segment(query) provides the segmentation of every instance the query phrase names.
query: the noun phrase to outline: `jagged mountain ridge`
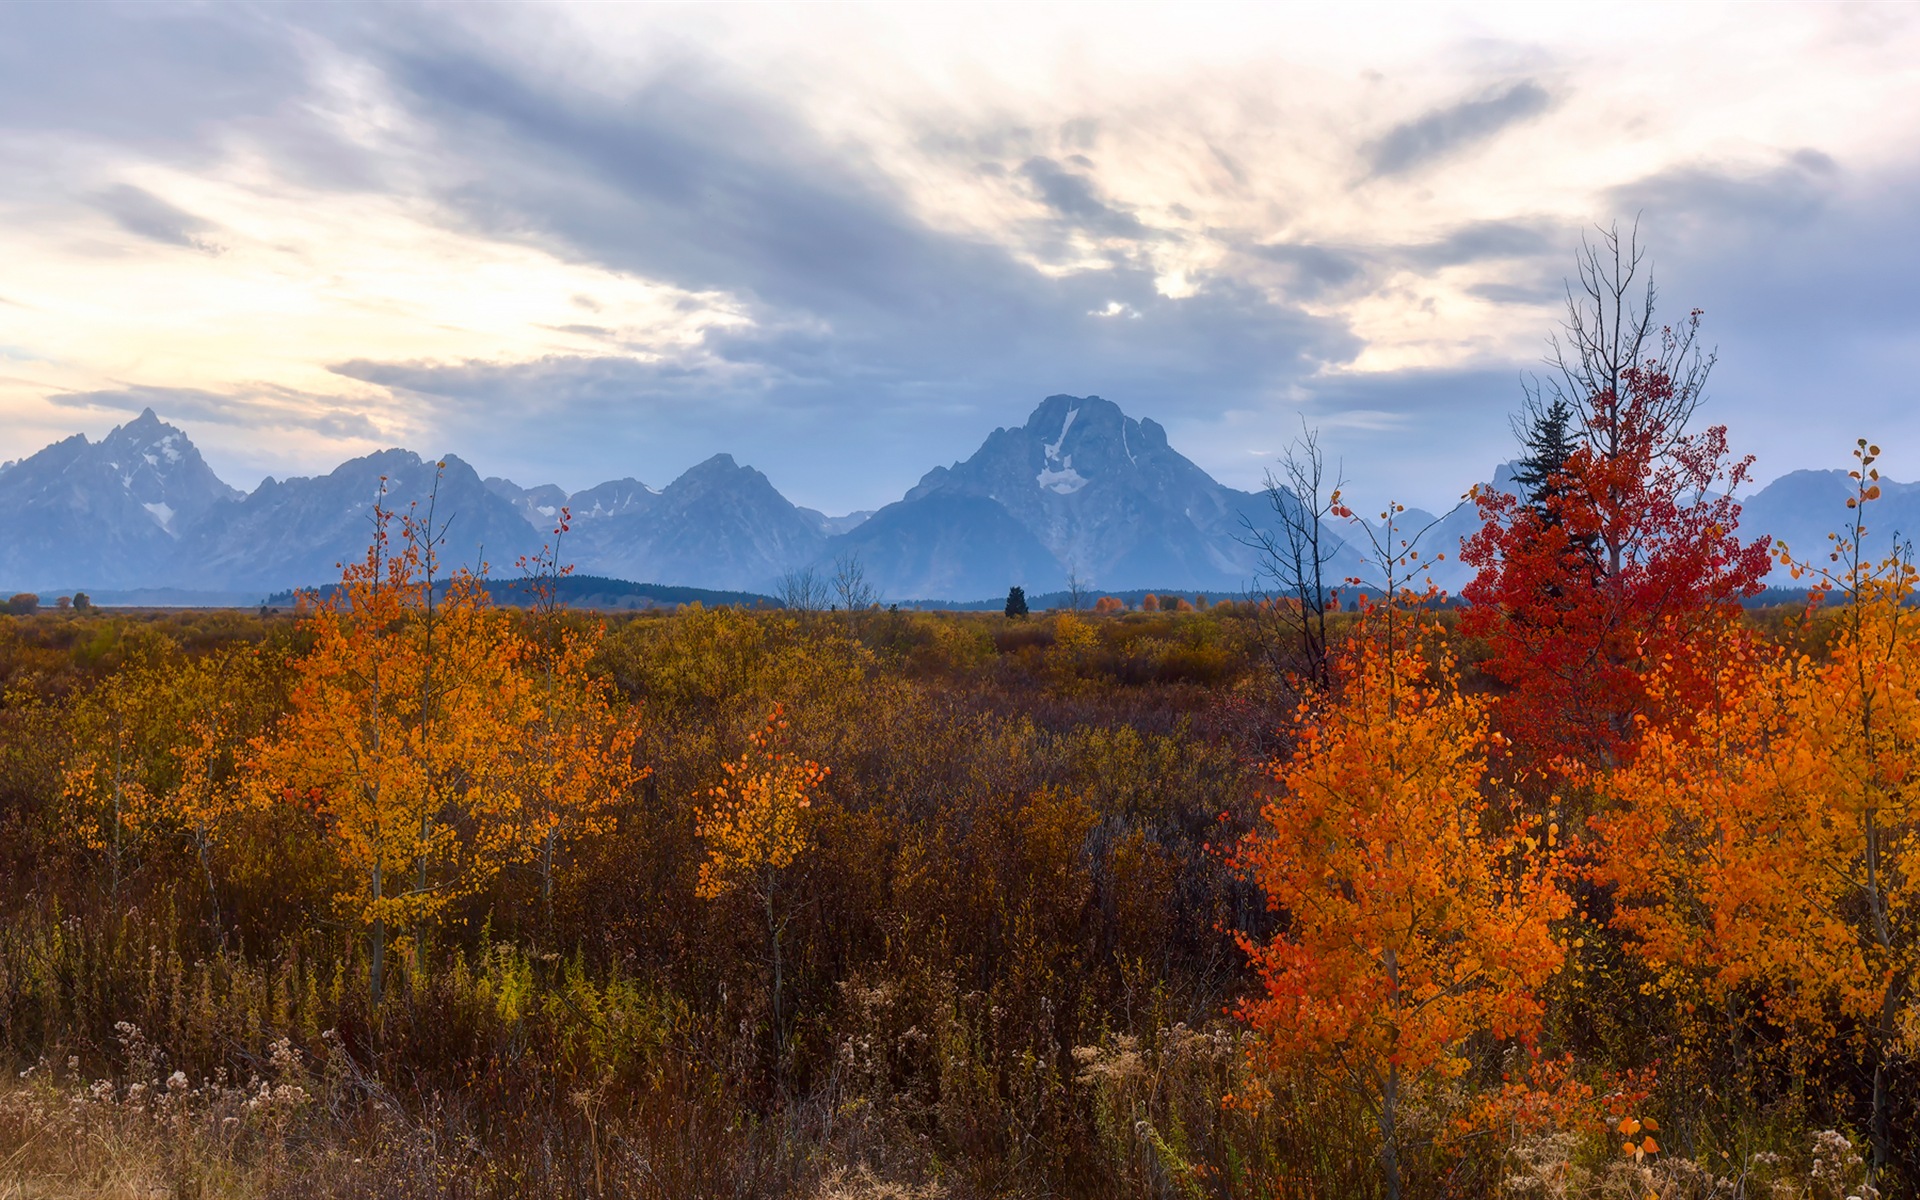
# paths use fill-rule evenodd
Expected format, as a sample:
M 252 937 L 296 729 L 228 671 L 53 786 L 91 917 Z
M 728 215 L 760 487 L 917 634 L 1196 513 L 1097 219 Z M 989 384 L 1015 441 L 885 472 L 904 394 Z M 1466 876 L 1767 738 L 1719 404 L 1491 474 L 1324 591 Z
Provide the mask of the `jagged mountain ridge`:
M 783 571 L 820 556 L 828 539 L 817 523 L 781 495 L 762 472 L 737 464 L 729 454 L 718 454 L 692 468 L 661 490 L 615 515 L 576 523 L 562 552 L 583 571 L 620 578 L 746 591 L 770 591 Z
M 0 470 L 0 507 L 9 517 L 0 537 L 0 578 L 31 584 L 53 581 L 49 573 L 57 563 L 64 577 L 107 588 L 148 584 L 167 571 L 182 533 L 194 527 L 214 508 L 241 495 L 218 478 L 183 432 L 161 421 L 150 407 L 94 444 L 79 433 Z
M 312 585 L 338 578 L 339 564 L 364 556 L 371 537 L 373 504 L 385 486 L 384 506 L 398 517 L 409 514 L 423 523 L 431 519 L 440 543 L 438 553 L 446 569 L 484 563 L 509 571 L 521 556 L 539 552 L 541 536 L 514 504 L 488 490 L 473 468 L 455 455 L 429 461 L 407 450 L 391 449 L 350 460 L 325 476 L 265 480 L 252 494 L 217 505 L 182 537 L 163 584 L 265 590 Z
M 219 481 L 185 433 L 148 410 L 94 444 L 79 434 L 0 469 L 0 500 L 13 519 L 0 529 L 0 586 L 28 589 L 165 587 L 265 591 L 325 583 L 343 560 L 364 554 L 373 499 L 385 475 L 389 508 L 423 505 L 439 471 L 439 518 L 451 520 L 442 559 L 449 566 L 486 559 L 500 575 L 551 538 L 562 506 L 573 513 L 561 554 L 583 572 L 650 583 L 768 592 L 791 570 L 831 573 L 836 559 L 857 554 L 881 595 L 898 599 L 977 600 L 1019 583 L 1033 593 L 1062 589 L 1070 572 L 1094 591 L 1170 586 L 1230 595 L 1255 582 L 1258 555 L 1246 545 L 1242 518 L 1271 530 L 1278 520 L 1266 495 L 1227 488 L 1172 448 L 1157 422 L 1133 419 L 1104 398 L 1055 395 L 1040 403 L 1024 425 L 994 430 L 971 457 L 932 470 L 900 500 L 875 512 L 833 517 L 791 504 L 760 471 L 716 454 L 657 491 L 629 477 L 570 494 L 552 484 L 525 488 L 498 476 L 484 480 L 457 456 L 433 461 L 397 448 L 351 460 L 324 476 L 267 481 L 247 495 Z M 1824 553 L 1825 531 L 1845 521 L 1846 472 L 1801 471 L 1783 477 L 1748 499 L 1744 529 L 1787 539 L 1800 554 Z M 1455 591 L 1467 578 L 1457 546 L 1478 524 L 1471 505 L 1445 515 L 1422 542 L 1438 585 Z M 1874 524 L 1877 538 L 1920 526 L 1920 486 L 1885 482 Z M 1377 574 L 1367 568 L 1363 531 L 1336 529 L 1346 537 L 1328 577 Z M 1414 510 L 1403 515 L 1402 529 L 1420 528 L 1431 518 Z M 1493 485 L 1511 488 L 1510 470 L 1502 468 Z
M 1846 529 L 1854 515 L 1846 506 L 1856 484 L 1845 469 L 1795 471 L 1781 477 L 1743 502 L 1742 529 L 1763 530 L 1785 545 L 1795 560 L 1817 569 L 1832 569 L 1830 535 Z M 1881 478 L 1881 496 L 1867 507 L 1862 548 L 1868 560 L 1877 562 L 1893 551 L 1898 543 L 1912 542 L 1920 532 L 1920 483 L 1901 483 Z M 1768 581 L 1778 586 L 1795 586 L 1789 567 L 1777 565 Z
M 1053 395 L 1042 402 L 1022 427 L 996 429 L 971 458 L 929 472 L 905 498 L 879 515 L 927 503 L 934 496 L 965 496 L 994 501 L 1055 560 L 1048 575 L 1009 581 L 1048 591 L 1064 586 L 1070 571 L 1096 588 L 1121 589 L 1171 584 L 1226 591 L 1242 590 L 1254 582 L 1258 556 L 1244 541 L 1242 518 L 1269 527 L 1276 516 L 1267 497 L 1225 487 L 1169 446 L 1164 429 L 1154 421 L 1129 419 L 1115 403 L 1096 396 Z M 908 562 L 907 546 L 870 537 L 883 589 L 895 594 L 922 595 L 933 581 L 884 564 Z M 938 527 L 933 519 L 915 521 L 897 512 L 890 527 L 906 532 Z M 1342 561 L 1349 574 L 1360 564 Z

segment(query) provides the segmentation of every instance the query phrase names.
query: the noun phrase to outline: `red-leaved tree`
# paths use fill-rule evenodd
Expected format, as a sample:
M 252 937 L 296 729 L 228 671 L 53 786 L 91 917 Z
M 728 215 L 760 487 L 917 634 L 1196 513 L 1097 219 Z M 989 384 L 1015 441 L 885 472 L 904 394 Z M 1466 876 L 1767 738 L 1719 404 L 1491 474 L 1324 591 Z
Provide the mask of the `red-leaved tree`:
M 1698 310 L 1679 327 L 1654 327 L 1652 287 L 1638 301 L 1630 294 L 1641 259 L 1637 246 L 1609 230 L 1598 249 L 1586 245 L 1579 264 L 1585 299 L 1569 302 L 1568 346 L 1556 342 L 1559 378 L 1550 383 L 1555 406 L 1532 405 L 1535 427 L 1561 413 L 1574 427 L 1560 461 L 1528 461 L 1526 496 L 1486 489 L 1477 496 L 1483 528 L 1463 546 L 1462 559 L 1478 572 L 1466 589 L 1462 631 L 1487 643 L 1486 671 L 1508 687 L 1495 717 L 1526 767 L 1607 766 L 1624 760 L 1637 736 L 1636 714 L 1658 721 L 1645 680 L 1662 663 L 1670 684 L 1661 695 L 1683 706 L 1711 674 L 1688 666 L 1708 626 L 1735 618 L 1740 600 L 1759 591 L 1770 564 L 1767 538 L 1744 544 L 1735 533 L 1741 507 L 1730 496 L 1747 477 L 1752 458 L 1733 459 L 1723 425 L 1687 432 L 1713 359 L 1697 349 Z

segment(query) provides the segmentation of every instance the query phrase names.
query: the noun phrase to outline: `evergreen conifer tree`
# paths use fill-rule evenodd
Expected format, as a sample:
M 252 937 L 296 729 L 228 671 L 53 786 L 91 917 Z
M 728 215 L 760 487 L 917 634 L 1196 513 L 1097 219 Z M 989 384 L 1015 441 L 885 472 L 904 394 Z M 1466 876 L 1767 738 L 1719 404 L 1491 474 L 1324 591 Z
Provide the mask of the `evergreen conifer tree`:
M 1023 587 L 1017 585 L 1010 587 L 1005 606 L 1005 615 L 1010 618 L 1019 618 L 1027 616 L 1029 611 Z
M 1562 477 L 1567 461 L 1576 448 L 1578 433 L 1569 428 L 1574 416 L 1572 409 L 1563 398 L 1557 397 L 1543 410 L 1530 404 L 1520 436 L 1526 452 L 1519 462 L 1514 479 L 1524 489 L 1523 500 L 1551 523 L 1555 521 L 1555 501 L 1561 493 Z

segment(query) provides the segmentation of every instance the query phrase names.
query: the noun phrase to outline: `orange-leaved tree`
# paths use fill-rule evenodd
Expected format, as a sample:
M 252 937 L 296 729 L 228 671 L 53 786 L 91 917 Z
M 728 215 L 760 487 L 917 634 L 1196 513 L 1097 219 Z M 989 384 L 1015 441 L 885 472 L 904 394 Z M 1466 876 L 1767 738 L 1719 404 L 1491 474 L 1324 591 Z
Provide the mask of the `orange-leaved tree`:
M 1238 845 L 1234 861 L 1261 888 L 1281 924 L 1271 940 L 1240 939 L 1260 978 L 1260 991 L 1238 1009 L 1255 1033 L 1256 1066 L 1306 1068 L 1356 1091 L 1377 1113 L 1382 1171 L 1388 1196 L 1401 1194 L 1401 1116 L 1408 1089 L 1430 1074 L 1451 1075 L 1464 1069 L 1463 1043 L 1477 1035 L 1529 1039 L 1542 1019 L 1539 991 L 1564 961 L 1553 926 L 1571 907 L 1558 882 L 1557 828 L 1522 829 L 1487 775 L 1487 755 L 1498 737 L 1488 729 L 1486 701 L 1461 691 L 1453 661 L 1430 625 L 1400 611 L 1387 638 L 1387 612 L 1375 610 L 1336 660 L 1334 693 L 1321 705 L 1303 704 L 1297 716 L 1297 750 L 1268 767 L 1279 788 L 1263 806 L 1260 826 Z
M 474 892 L 521 852 L 511 766 L 531 717 L 526 678 L 518 669 L 520 644 L 476 577 L 463 568 L 438 589 L 433 581 L 435 533 L 429 522 L 403 521 L 398 547 L 392 545 L 392 514 L 384 506 L 384 485 L 373 514 L 374 534 L 365 559 L 344 565 L 341 583 L 332 594 L 306 600 L 302 623 L 313 647 L 295 663 L 289 713 L 258 747 L 259 785 L 282 800 L 314 809 L 354 887 L 337 898 L 347 917 L 367 931 L 370 993 L 377 1011 L 383 992 L 390 931 L 401 930 L 420 958 L 425 933 L 458 900 Z
M 1920 986 L 1920 613 L 1914 609 L 1915 567 L 1901 550 L 1876 565 L 1862 551 L 1867 507 L 1878 497 L 1877 448 L 1859 444 L 1851 526 L 1836 541 L 1815 593 L 1839 592 L 1832 651 L 1825 660 L 1737 645 L 1720 653 L 1709 693 L 1723 702 L 1696 705 L 1691 721 L 1648 732 L 1635 761 L 1604 783 L 1613 807 L 1595 820 L 1598 878 L 1616 889 L 1615 921 L 1668 985 L 1720 997 L 1739 989 L 1758 994 L 1779 1024 L 1820 1042 L 1842 1035 L 1857 1038 L 1875 1069 L 1870 1117 L 1875 1171 L 1884 1170 L 1891 1138 L 1889 1072 L 1904 1022 L 1914 1021 Z
M 738 760 L 722 764 L 726 779 L 708 791 L 708 803 L 696 809 L 698 835 L 707 843 L 708 857 L 700 866 L 696 894 L 711 901 L 740 889 L 752 894 L 766 921 L 770 1009 L 778 1057 L 784 1061 L 781 940 L 789 914 L 784 907 L 781 886 L 785 873 L 809 845 L 812 795 L 829 773 L 826 767 L 778 748 L 787 726 L 781 707 L 775 708 Z
M 521 666 L 528 682 L 531 710 L 516 763 L 515 784 L 524 842 L 538 870 L 543 918 L 551 934 L 556 856 L 573 839 L 606 831 L 612 823 L 611 811 L 649 772 L 633 760 L 640 732 L 635 710 L 621 703 L 609 679 L 593 670 L 605 633 L 604 622 L 570 625 L 560 602 L 560 583 L 573 569 L 559 560 L 560 545 L 570 526 L 570 512 L 563 507 L 551 538 L 537 557 L 521 559 L 532 602 Z

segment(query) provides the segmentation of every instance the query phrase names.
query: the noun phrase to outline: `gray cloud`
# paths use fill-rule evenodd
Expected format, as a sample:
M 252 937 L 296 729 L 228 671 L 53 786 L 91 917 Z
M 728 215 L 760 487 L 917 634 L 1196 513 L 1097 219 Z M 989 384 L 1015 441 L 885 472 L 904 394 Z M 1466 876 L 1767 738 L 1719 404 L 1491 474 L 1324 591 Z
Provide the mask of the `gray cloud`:
M 95 196 L 95 205 L 128 232 L 162 243 L 216 253 L 220 248 L 205 237 L 217 228 L 210 222 L 178 208 L 161 198 L 133 185 L 119 184 Z
M 5 36 L 0 36 L 0 110 L 6 126 L 17 131 L 96 137 L 137 145 L 143 154 L 184 162 L 209 160 L 218 152 L 208 132 L 241 119 L 291 115 L 283 107 L 304 84 L 306 72 L 297 40 L 269 13 L 237 6 L 203 6 L 160 3 L 102 3 L 82 5 L 15 5 L 4 11 Z
M 1509 126 L 1544 112 L 1552 101 L 1548 92 L 1533 80 L 1522 80 L 1481 98 L 1461 102 L 1435 110 L 1390 129 L 1367 149 L 1373 174 L 1383 176 L 1403 173 L 1490 138 Z
M 1036 155 L 1021 165 L 1019 172 L 1033 187 L 1039 198 L 1055 212 L 1074 226 L 1102 236 L 1138 239 L 1148 235 L 1147 227 L 1134 215 L 1109 205 L 1095 194 L 1092 182 L 1086 176 L 1067 171 L 1053 159 Z M 1092 166 L 1083 156 L 1075 155 L 1078 165 Z
M 1277 268 L 1277 272 L 1259 271 L 1258 276 L 1281 287 L 1288 296 L 1305 301 L 1320 301 L 1335 295 L 1354 295 L 1379 284 L 1390 271 L 1408 269 L 1423 271 L 1470 264 L 1497 265 L 1507 278 L 1467 289 L 1472 292 L 1519 303 L 1520 297 L 1559 292 L 1557 282 L 1565 266 L 1565 247 L 1578 243 L 1576 231 L 1542 219 L 1471 222 L 1433 241 L 1395 245 L 1342 246 L 1302 243 L 1274 243 L 1249 246 L 1243 250 L 1252 261 Z
M 1704 163 L 1677 167 L 1618 186 L 1609 193 L 1615 211 L 1637 214 L 1649 233 L 1657 229 L 1662 242 L 1704 238 L 1723 244 L 1744 239 L 1764 229 L 1776 236 L 1814 220 L 1839 193 L 1836 163 L 1823 153 L 1802 150 L 1769 169 L 1739 170 Z
M 1557 284 L 1533 286 L 1502 283 L 1483 283 L 1468 286 L 1465 290 L 1468 294 L 1499 304 L 1528 305 L 1552 304 L 1562 299 L 1563 293 Z
M 1536 260 L 1565 254 L 1570 231 L 1547 222 L 1536 220 L 1473 221 L 1435 241 L 1407 248 L 1407 260 L 1426 267 L 1439 267 L 1498 260 Z
M 1249 252 L 1255 257 L 1278 265 L 1282 269 L 1290 294 L 1312 300 L 1361 280 L 1371 273 L 1373 265 L 1368 256 L 1353 251 L 1308 244 L 1269 244 L 1252 247 Z
M 340 408 L 321 397 L 273 387 L 223 393 L 199 389 L 136 385 L 113 389 L 62 393 L 48 397 L 53 404 L 79 410 L 137 413 L 151 406 L 163 419 L 251 429 L 271 428 L 308 430 L 332 438 L 378 440 L 382 434 L 365 415 Z

